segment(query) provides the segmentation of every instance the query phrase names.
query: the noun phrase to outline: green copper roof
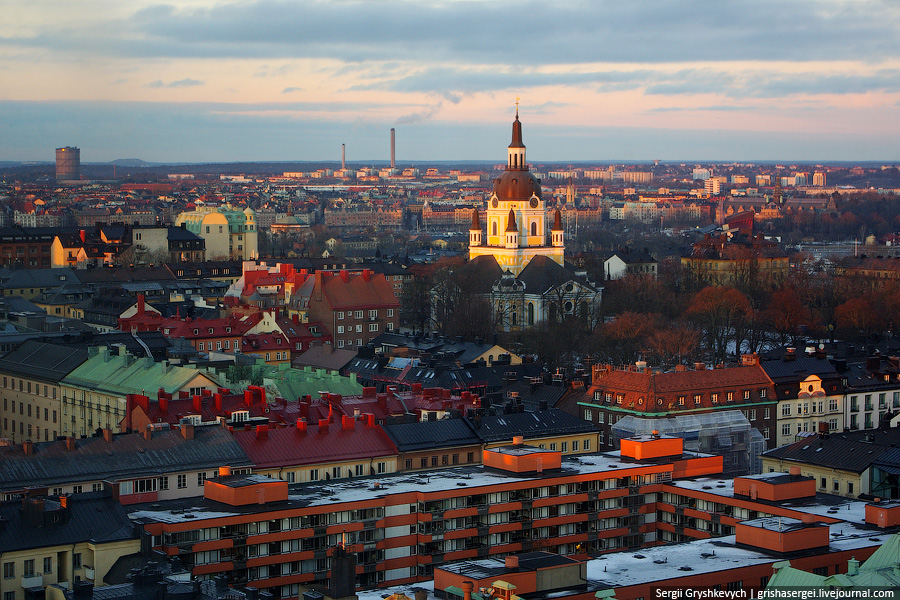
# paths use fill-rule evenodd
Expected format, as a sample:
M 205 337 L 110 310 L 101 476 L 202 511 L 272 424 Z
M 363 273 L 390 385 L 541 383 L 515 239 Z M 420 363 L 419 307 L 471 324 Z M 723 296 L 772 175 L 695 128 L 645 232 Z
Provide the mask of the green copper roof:
M 249 378 L 241 382 L 230 381 L 228 386 L 239 387 L 244 384 L 262 381 L 268 390 L 277 390 L 277 395 L 288 400 L 295 400 L 300 397 L 307 395 L 318 397 L 320 391 L 324 391 L 345 396 L 361 395 L 363 386 L 357 382 L 355 373 L 346 378 L 333 371 L 308 367 L 297 369 L 293 368 L 287 363 L 282 363 L 278 365 L 267 365 L 261 357 L 250 369 L 252 373 Z
M 153 362 L 152 357 L 137 358 L 117 348 L 100 347 L 91 349 L 89 359 L 60 381 L 64 385 L 122 396 L 131 393 L 148 393 L 153 394 L 161 387 L 168 393 L 177 392 L 199 375 L 208 376 L 199 373 L 196 369 L 176 366 L 170 366 L 162 362 Z

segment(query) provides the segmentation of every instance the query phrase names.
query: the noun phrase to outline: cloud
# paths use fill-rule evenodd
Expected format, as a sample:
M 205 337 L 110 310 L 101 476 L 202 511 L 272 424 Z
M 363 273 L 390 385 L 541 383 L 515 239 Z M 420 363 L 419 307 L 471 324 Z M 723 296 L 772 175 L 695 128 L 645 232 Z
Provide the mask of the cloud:
M 287 94 L 291 93 L 298 92 L 305 90 L 301 87 L 287 87 L 282 90 L 282 94 Z
M 140 8 L 123 21 L 99 18 L 87 31 L 69 27 L 49 27 L 30 36 L 0 38 L 0 42 L 111 55 L 152 57 L 331 58 L 348 62 L 387 61 L 442 61 L 449 63 L 540 65 L 607 62 L 622 63 L 663 63 L 693 61 L 769 61 L 858 60 L 875 62 L 900 56 L 900 6 L 876 0 L 748 0 L 729 2 L 703 0 L 689 4 L 651 0 L 571 0 L 550 3 L 538 0 L 428 3 L 404 0 L 324 2 L 311 0 L 259 0 L 247 2 L 220 2 L 207 6 L 176 8 L 170 4 Z
M 188 78 L 174 81 L 166 83 L 161 80 L 156 80 L 149 83 L 144 87 L 157 89 L 166 88 L 175 88 L 199 86 L 205 85 L 203 81 Z
M 396 119 L 395 125 L 416 124 L 421 123 L 429 120 L 440 111 L 443 103 L 438 103 L 437 105 L 415 112 L 404 115 Z

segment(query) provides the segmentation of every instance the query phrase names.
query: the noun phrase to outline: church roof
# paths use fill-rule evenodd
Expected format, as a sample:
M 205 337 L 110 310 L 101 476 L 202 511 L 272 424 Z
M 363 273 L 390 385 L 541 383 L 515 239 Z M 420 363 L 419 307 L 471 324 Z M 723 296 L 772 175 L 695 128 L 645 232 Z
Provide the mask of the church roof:
M 540 294 L 545 292 L 568 281 L 573 281 L 579 278 L 549 257 L 543 255 L 539 255 L 532 258 L 518 276 L 519 280 L 525 283 L 525 293 L 531 294 L 535 293 Z
M 498 281 L 503 276 L 503 271 L 496 259 L 493 255 L 483 255 L 474 258 L 457 269 L 460 278 L 460 282 L 468 293 L 490 293 L 494 282 Z
M 554 223 L 550 231 L 562 231 L 563 229 L 561 222 L 561 211 L 557 208 L 554 214 Z
M 541 185 L 539 180 L 527 170 L 507 170 L 499 177 L 494 180 L 492 193 L 500 200 L 514 200 L 518 201 L 527 200 L 533 195 L 541 199 Z
M 514 209 L 510 209 L 508 217 L 507 228 L 506 226 L 505 232 L 518 232 L 518 228 L 516 222 L 515 214 L 513 210 Z
M 517 110 L 515 119 L 512 126 L 512 140 L 508 148 L 525 148 L 524 144 L 522 140 L 522 132 L 521 123 L 518 117 L 518 112 Z
M 481 227 L 479 219 L 478 208 L 475 208 L 473 211 L 472 223 L 469 231 L 481 230 Z

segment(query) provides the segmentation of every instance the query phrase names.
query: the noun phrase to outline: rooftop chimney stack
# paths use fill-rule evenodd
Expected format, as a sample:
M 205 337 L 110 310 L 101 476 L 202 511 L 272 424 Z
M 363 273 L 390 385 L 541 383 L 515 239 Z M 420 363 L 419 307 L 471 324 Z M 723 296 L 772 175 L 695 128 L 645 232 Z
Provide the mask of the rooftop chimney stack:
M 345 154 L 345 144 L 342 144 L 342 152 L 341 165 L 341 169 L 344 170 L 346 169 Z
M 390 165 L 391 169 L 396 168 L 395 157 L 395 129 L 391 128 L 390 132 L 391 136 L 391 146 L 390 151 L 391 155 L 390 160 Z

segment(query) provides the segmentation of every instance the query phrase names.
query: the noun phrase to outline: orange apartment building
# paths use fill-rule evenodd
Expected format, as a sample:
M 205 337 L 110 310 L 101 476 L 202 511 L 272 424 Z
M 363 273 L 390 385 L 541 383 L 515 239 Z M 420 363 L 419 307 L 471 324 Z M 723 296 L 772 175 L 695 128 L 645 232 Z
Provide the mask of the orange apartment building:
M 199 577 L 227 576 L 232 585 L 250 585 L 268 590 L 277 597 L 296 597 L 305 585 L 329 583 L 333 549 L 340 544 L 357 555 L 356 579 L 359 587 L 412 584 L 434 578 L 436 567 L 452 562 L 542 551 L 582 559 L 616 550 L 637 549 L 648 552 L 661 543 L 701 541 L 736 535 L 739 544 L 786 555 L 798 549 L 818 552 L 828 541 L 828 528 L 854 529 L 809 496 L 809 479 L 795 474 L 772 473 L 736 479 L 733 485 L 715 481 L 722 471 L 722 457 L 682 453 L 680 438 L 652 435 L 629 440 L 621 453 L 569 456 L 519 443 L 483 451 L 483 465 L 462 466 L 434 472 L 392 474 L 376 478 L 345 479 L 291 485 L 258 476 L 223 476 L 207 481 L 206 498 L 129 506 L 155 547 L 182 560 Z M 804 513 L 817 505 L 821 514 Z M 637 592 L 616 597 L 639 598 Z

